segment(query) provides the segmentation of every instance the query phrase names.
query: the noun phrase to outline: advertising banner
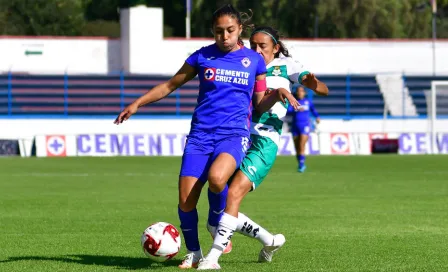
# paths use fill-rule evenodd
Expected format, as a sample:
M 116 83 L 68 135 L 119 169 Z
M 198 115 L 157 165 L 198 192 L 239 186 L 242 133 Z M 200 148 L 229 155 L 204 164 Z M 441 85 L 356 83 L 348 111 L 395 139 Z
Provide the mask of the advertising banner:
M 91 134 L 69 135 L 45 135 L 36 137 L 37 156 L 44 157 L 87 156 L 182 156 L 187 136 L 186 134 L 143 134 Z M 311 133 L 306 148 L 306 154 L 311 155 L 371 155 L 372 139 L 397 139 L 399 147 L 398 154 L 428 154 L 431 149 L 431 137 L 426 133 Z M 279 144 L 278 155 L 283 156 L 288 156 L 296 154 L 292 136 L 288 133 L 281 136 Z M 437 137 L 436 147 L 439 154 L 448 154 L 448 133 L 439 133 Z

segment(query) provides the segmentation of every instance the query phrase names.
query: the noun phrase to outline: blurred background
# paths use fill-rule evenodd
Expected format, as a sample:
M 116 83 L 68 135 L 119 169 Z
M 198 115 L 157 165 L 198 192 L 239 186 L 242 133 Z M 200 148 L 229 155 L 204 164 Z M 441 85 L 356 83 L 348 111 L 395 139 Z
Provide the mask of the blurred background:
M 421 0 L 312 0 L 219 1 L 183 0 L 158 1 L 154 0 L 34 0 L 0 1 L 0 115 L 5 126 L 18 129 L 3 131 L 0 137 L 22 141 L 27 155 L 33 154 L 35 135 L 74 135 L 96 133 L 188 133 L 190 118 L 196 104 L 198 81 L 193 80 L 163 100 L 140 110 L 134 127 L 123 126 L 122 130 L 106 126 L 121 109 L 152 87 L 166 80 L 175 73 L 191 53 L 203 46 L 212 43 L 211 20 L 213 11 L 224 4 L 231 3 L 241 11 L 250 14 L 255 25 L 269 25 L 278 29 L 292 56 L 303 64 L 329 86 L 330 97 L 309 96 L 323 120 L 319 136 L 316 130 L 309 143 L 311 151 L 313 142 L 319 144 L 314 148 L 318 154 L 332 154 L 334 143 L 332 135 L 337 134 L 347 143 L 343 153 L 370 154 L 370 138 L 375 137 L 387 137 L 399 140 L 401 153 L 415 153 L 448 152 L 448 125 L 444 119 L 448 112 L 448 64 L 448 0 L 429 1 Z M 289 149 L 285 154 L 294 153 L 290 142 Z M 420 138 L 427 139 L 422 145 Z

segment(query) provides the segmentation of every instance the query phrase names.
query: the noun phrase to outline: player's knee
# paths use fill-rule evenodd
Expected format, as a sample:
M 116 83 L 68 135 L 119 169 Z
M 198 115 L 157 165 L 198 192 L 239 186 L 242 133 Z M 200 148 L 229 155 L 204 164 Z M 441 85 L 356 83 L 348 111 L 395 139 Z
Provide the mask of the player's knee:
M 219 171 L 210 171 L 208 178 L 209 183 L 209 187 L 212 192 L 217 193 L 221 192 L 225 187 L 228 178 L 226 177 L 225 176 L 223 172 Z
M 179 202 L 179 208 L 184 212 L 189 212 L 195 209 L 196 207 L 197 201 L 193 201 L 191 198 L 185 197 L 180 197 Z

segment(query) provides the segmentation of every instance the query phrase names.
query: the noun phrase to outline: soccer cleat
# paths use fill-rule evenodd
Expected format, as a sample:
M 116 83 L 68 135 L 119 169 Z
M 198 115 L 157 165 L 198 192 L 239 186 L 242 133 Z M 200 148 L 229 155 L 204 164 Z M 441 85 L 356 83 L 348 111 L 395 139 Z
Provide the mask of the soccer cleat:
M 186 269 L 197 268 L 199 262 L 202 257 L 202 255 L 198 256 L 193 252 L 191 252 L 186 255 L 185 255 L 184 259 L 180 265 L 179 266 L 180 269 Z
M 298 168 L 298 172 L 302 173 L 305 172 L 306 168 L 306 166 L 304 165 Z
M 211 236 L 213 240 L 216 232 L 217 227 L 214 227 L 212 226 L 207 223 L 207 229 L 211 235 Z M 229 243 L 225 249 L 223 250 L 223 254 L 227 254 L 231 252 L 232 250 L 232 241 L 229 241 Z
M 273 242 L 271 246 L 264 246 L 264 247 L 260 252 L 258 261 L 261 262 L 271 262 L 273 256 L 275 252 L 283 246 L 286 240 L 283 234 L 278 234 L 274 236 Z
M 218 260 L 213 260 L 205 258 L 206 259 L 201 259 L 198 266 L 197 270 L 220 270 L 221 268 L 217 261 Z

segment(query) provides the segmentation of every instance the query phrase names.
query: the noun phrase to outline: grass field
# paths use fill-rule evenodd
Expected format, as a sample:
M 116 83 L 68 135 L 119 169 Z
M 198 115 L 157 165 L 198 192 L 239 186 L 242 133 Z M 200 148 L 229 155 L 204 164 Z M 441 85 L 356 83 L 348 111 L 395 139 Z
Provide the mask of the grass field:
M 288 241 L 270 264 L 256 264 L 260 247 L 257 241 L 235 234 L 233 253 L 223 256 L 221 264 L 225 271 L 448 271 L 448 156 L 363 156 L 353 157 L 317 156 L 308 158 L 308 171 L 304 174 L 295 173 L 295 159 L 291 157 L 279 157 L 270 175 L 259 189 L 245 200 L 242 211 L 275 233 L 283 233 Z M 177 209 L 177 178 L 181 158 L 128 158 L 0 159 L 0 271 L 122 271 L 133 270 L 178 271 L 177 264 L 185 252 L 185 248 L 171 261 L 161 264 L 153 263 L 143 255 L 140 245 L 140 235 L 147 225 L 156 221 L 168 221 L 178 226 Z M 205 229 L 207 209 L 206 194 L 203 194 L 200 204 L 200 234 L 203 250 L 208 251 L 211 240 Z

